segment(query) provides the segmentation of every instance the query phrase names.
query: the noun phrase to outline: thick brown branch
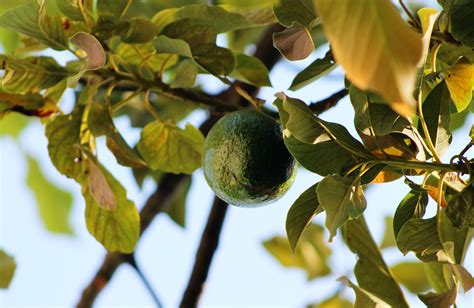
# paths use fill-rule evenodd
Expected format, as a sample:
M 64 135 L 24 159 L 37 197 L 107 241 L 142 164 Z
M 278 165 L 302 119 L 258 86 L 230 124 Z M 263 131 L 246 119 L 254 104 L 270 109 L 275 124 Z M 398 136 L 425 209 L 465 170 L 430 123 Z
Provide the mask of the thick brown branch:
M 341 99 L 348 95 L 349 91 L 347 91 L 349 90 L 344 88 L 324 99 L 320 101 L 313 103 L 310 104 L 309 107 L 314 113 L 319 114 L 320 114 L 335 106 Z
M 215 197 L 211 211 L 205 228 L 203 232 L 193 268 L 192 273 L 180 304 L 180 307 L 195 307 L 203 289 L 213 258 L 214 254 L 217 249 L 219 238 L 225 218 L 226 213 L 228 206 L 225 202 L 216 197 Z

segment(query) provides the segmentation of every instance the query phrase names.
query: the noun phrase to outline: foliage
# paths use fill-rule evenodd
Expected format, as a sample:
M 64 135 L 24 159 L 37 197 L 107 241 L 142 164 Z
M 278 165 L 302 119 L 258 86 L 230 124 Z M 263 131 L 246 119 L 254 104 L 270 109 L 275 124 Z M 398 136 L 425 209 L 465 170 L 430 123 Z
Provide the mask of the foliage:
M 191 174 L 201 166 L 206 131 L 181 122 L 193 111 L 201 108 L 217 114 L 254 107 L 280 120 L 285 146 L 302 167 L 322 177 L 301 194 L 288 211 L 286 226 L 288 241 L 280 236 L 265 241 L 264 246 L 282 265 L 304 269 L 309 280 L 328 275 L 333 271 L 328 263 L 331 252 L 324 240 L 325 230 L 312 220 L 324 212 L 330 242 L 338 234 L 342 234 L 346 244 L 358 257 L 353 274 L 338 279 L 355 291 L 355 307 L 395 306 L 407 307 L 404 291 L 420 294 L 419 299 L 426 305 L 444 307 L 454 304 L 460 287 L 466 292 L 473 287 L 473 278 L 462 265 L 472 237 L 474 224 L 474 159 L 468 157 L 474 144 L 473 129 L 462 151 L 449 158 L 442 157 L 454 144 L 452 130 L 462 125 L 473 109 L 474 59 L 473 5 L 471 0 L 438 0 L 442 10 L 421 7 L 415 14 L 400 1 L 406 21 L 390 0 L 359 0 L 216 1 L 216 6 L 189 1 L 143 1 L 9 0 L 0 2 L 0 36 L 4 53 L 0 55 L 0 119 L 1 135 L 17 138 L 28 124 L 27 118 L 40 118 L 45 130 L 51 162 L 60 173 L 78 183 L 85 201 L 85 223 L 90 233 L 110 252 L 133 253 L 140 236 L 141 224 L 137 206 L 127 196 L 126 188 L 101 164 L 96 139 L 104 136 L 108 148 L 119 164 L 132 169 L 139 185 L 148 176 L 158 179 L 165 173 Z M 289 91 L 311 86 L 339 66 L 345 71 L 345 92 L 350 94 L 357 137 L 341 124 L 326 121 L 317 114 L 335 104 L 331 100 L 317 104 L 309 104 L 279 92 L 273 106 L 264 106 L 252 89 L 272 86 L 264 56 L 247 54 L 269 28 L 278 22 L 281 29 L 273 32 L 273 46 L 289 61 L 305 59 L 321 44 L 326 54 L 295 75 Z M 389 267 L 372 237 L 363 215 L 368 206 L 363 191 L 368 187 L 403 178 L 410 191 L 395 209 L 382 248 L 396 245 L 403 254 L 414 253 L 421 262 L 405 262 Z M 47 179 L 38 163 L 26 152 L 29 167 L 27 182 L 36 197 L 45 227 L 50 231 L 69 234 L 73 232 L 68 223 L 72 197 Z M 208 75 L 229 86 L 242 96 L 241 102 L 226 101 L 226 94 L 212 95 L 202 90 L 198 75 Z M 185 226 L 186 195 L 191 184 L 189 179 L 179 189 L 180 197 L 170 205 L 168 213 L 178 225 Z M 114 118 L 127 115 L 133 127 L 141 129 L 140 141 L 133 145 L 115 127 Z M 0 288 L 8 287 L 15 268 L 14 259 L 0 251 Z M 60 103 L 62 94 L 69 89 L 76 93 L 73 111 L 66 113 Z M 320 305 L 347 307 L 347 301 L 337 292 Z M 429 207 L 436 207 L 435 216 L 425 217 Z M 57 54 L 74 57 L 65 64 Z M 224 44 L 218 39 L 222 33 L 228 38 Z

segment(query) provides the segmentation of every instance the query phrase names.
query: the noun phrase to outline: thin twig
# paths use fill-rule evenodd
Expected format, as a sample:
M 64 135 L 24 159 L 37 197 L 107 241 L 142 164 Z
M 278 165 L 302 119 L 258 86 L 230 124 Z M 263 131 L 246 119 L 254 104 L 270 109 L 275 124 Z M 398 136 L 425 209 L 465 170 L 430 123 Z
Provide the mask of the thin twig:
M 137 263 L 134 255 L 132 254 L 128 262 L 131 266 L 136 272 L 148 291 L 152 298 L 156 306 L 159 308 L 163 307 L 162 303 L 159 298 L 156 292 L 149 281 L 146 277 L 143 272 L 140 268 Z
M 225 218 L 228 206 L 225 202 L 216 197 L 215 197 L 211 211 L 205 228 L 203 232 L 197 253 L 191 276 L 188 283 L 179 307 L 196 307 L 204 286 L 213 258 L 218 246 L 219 238 Z

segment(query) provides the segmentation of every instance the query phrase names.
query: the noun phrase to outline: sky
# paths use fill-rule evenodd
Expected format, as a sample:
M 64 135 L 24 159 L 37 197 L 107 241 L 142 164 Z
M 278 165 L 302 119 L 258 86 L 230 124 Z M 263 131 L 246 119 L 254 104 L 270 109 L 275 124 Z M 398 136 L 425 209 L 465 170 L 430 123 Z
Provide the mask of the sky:
M 37 120 L 23 132 L 19 142 L 0 137 L 0 246 L 15 257 L 18 267 L 9 289 L 0 291 L 0 307 L 34 306 L 39 307 L 70 307 L 77 303 L 83 289 L 89 282 L 101 263 L 106 252 L 86 230 L 84 218 L 84 204 L 78 184 L 58 174 L 49 160 L 43 126 Z M 322 178 L 300 168 L 293 186 L 283 198 L 272 204 L 254 209 L 231 207 L 228 212 L 217 252 L 200 302 L 201 306 L 300 306 L 320 301 L 342 287 L 335 279 L 352 272 L 356 257 L 344 246 L 339 235 L 328 245 L 332 249 L 331 264 L 334 273 L 327 277 L 308 282 L 304 272 L 298 269 L 284 269 L 260 244 L 275 235 L 285 235 L 285 220 L 288 209 L 301 192 Z M 178 305 L 188 280 L 201 234 L 206 222 L 213 196 L 204 179 L 203 173 L 199 170 L 193 174 L 193 183 L 187 202 L 187 226 L 182 230 L 165 215 L 158 216 L 141 239 L 136 250 L 137 261 L 165 305 L 171 307 Z M 48 233 L 41 223 L 34 197 L 25 185 L 26 167 L 25 152 L 37 158 L 48 178 L 59 186 L 73 193 L 74 203 L 71 220 L 75 236 L 59 236 Z M 323 47 L 308 59 L 294 63 L 281 61 L 274 69 L 270 78 L 275 88 L 264 88 L 259 96 L 271 104 L 275 93 L 281 91 L 309 102 L 324 98 L 343 87 L 343 73 L 338 68 L 325 78 L 294 93 L 286 90 L 295 74 L 325 52 Z M 123 265 L 117 271 L 108 287 L 102 291 L 96 302 L 97 307 L 153 307 L 153 301 L 136 274 L 129 266 Z M 399 202 L 409 190 L 400 179 L 396 182 L 369 187 L 366 194 L 368 205 L 365 215 L 375 240 L 380 243 L 384 230 L 384 216 L 393 214 Z M 146 181 L 142 190 L 138 188 L 129 170 L 117 164 L 101 138 L 98 145 L 101 161 L 127 189 L 129 198 L 140 207 L 155 187 L 151 180 Z M 344 124 L 354 136 L 353 113 L 349 100 L 345 98 L 334 108 L 322 115 L 323 119 Z M 462 128 L 455 132 L 452 147 L 444 157 L 457 153 L 468 141 L 468 132 L 474 118 L 471 114 Z M 127 118 L 119 118 L 115 123 L 131 145 L 138 140 L 139 130 L 131 129 Z M 404 258 L 396 248 L 388 248 L 383 254 L 389 266 L 402 261 L 416 260 L 412 253 Z M 473 292 L 459 297 L 459 307 L 473 306 L 474 296 Z M 186 120 L 197 126 L 206 116 L 205 112 L 197 111 Z M 212 78 L 205 78 L 207 91 L 217 92 L 222 86 Z M 474 254 L 472 246 L 466 258 L 466 269 L 474 273 Z M 70 108 L 72 96 L 70 92 L 65 95 L 62 105 L 66 109 Z M 412 307 L 423 307 L 422 303 L 414 296 L 408 298 Z M 342 293 L 353 300 L 353 291 L 346 287 Z M 324 212 L 314 220 L 324 226 Z M 431 202 L 431 214 L 435 208 Z M 325 231 L 326 239 L 330 235 Z

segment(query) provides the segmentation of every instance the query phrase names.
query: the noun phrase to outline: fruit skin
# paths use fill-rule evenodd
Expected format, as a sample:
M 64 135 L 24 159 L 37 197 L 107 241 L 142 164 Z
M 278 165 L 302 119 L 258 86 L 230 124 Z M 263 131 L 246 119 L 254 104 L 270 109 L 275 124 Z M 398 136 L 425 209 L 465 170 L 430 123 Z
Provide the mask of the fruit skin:
M 219 120 L 212 128 L 206 138 L 203 159 L 203 171 L 208 184 L 218 197 L 230 204 L 245 207 L 257 207 L 281 197 L 290 188 L 296 173 L 296 163 L 284 144 L 281 127 L 273 118 L 260 112 L 247 110 L 239 111 L 228 114 Z

